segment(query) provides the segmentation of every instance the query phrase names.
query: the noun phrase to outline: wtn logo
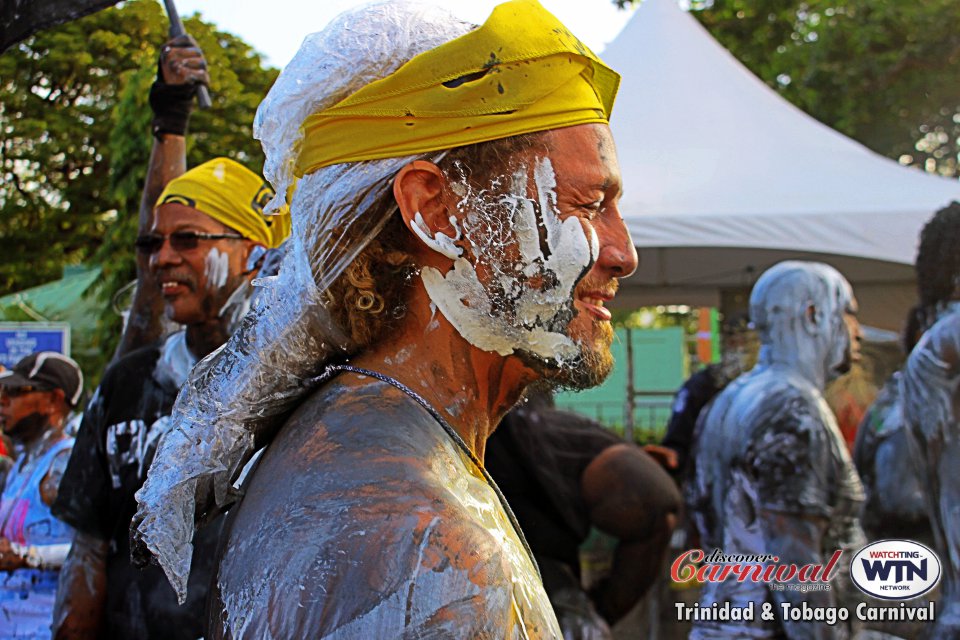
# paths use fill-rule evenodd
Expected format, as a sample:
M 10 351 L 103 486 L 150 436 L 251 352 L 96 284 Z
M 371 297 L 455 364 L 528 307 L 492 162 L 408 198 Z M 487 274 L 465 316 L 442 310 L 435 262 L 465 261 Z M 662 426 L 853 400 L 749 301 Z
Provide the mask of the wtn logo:
M 928 575 L 926 558 L 918 563 L 907 560 L 882 560 L 870 561 L 866 559 L 861 559 L 864 571 L 868 581 L 873 581 L 877 580 L 888 581 L 892 569 L 895 574 L 894 582 L 898 583 L 914 579 L 927 580 Z
M 923 545 L 907 540 L 883 540 L 868 545 L 860 550 L 853 558 L 850 568 L 851 579 L 864 592 L 879 598 L 900 600 L 917 597 L 933 588 L 939 580 L 941 572 L 940 560 L 933 551 Z

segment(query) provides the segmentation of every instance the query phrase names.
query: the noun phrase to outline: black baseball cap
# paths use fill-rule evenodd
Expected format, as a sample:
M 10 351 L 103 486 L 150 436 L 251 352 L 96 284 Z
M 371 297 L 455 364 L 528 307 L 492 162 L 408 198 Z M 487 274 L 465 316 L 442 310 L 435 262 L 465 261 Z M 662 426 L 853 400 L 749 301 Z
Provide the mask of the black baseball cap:
M 83 378 L 81 370 L 74 360 L 57 352 L 41 351 L 30 355 L 22 359 L 9 370 L 0 372 L 0 386 L 11 389 L 16 389 L 28 386 L 41 391 L 48 391 L 58 388 L 64 391 L 66 401 L 70 407 L 76 407 L 83 390 Z

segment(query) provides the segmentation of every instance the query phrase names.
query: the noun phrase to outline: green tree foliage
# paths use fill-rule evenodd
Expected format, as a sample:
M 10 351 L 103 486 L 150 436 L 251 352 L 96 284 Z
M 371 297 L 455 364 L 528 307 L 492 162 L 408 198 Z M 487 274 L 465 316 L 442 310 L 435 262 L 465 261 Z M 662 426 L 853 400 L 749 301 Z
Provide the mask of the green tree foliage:
M 158 48 L 165 42 L 169 25 L 160 4 L 151 0 L 133 0 L 31 37 L 0 56 L 0 289 L 0 296 L 59 278 L 65 265 L 87 263 L 103 265 L 104 276 L 98 293 L 106 309 L 115 291 L 135 276 L 133 249 L 141 192 L 151 144 L 148 90 L 156 74 Z M 275 69 L 264 69 L 260 55 L 241 40 L 194 16 L 184 23 L 204 51 L 210 70 L 213 108 L 193 114 L 188 141 L 188 166 L 193 166 L 217 155 L 228 155 L 257 172 L 262 168 L 262 151 L 250 132 L 255 109 L 278 73 Z M 109 311 L 102 319 L 98 348 L 106 362 L 119 335 L 119 317 Z
M 955 0 L 762 0 L 690 0 L 693 15 L 754 74 L 810 115 L 888 157 L 948 176 L 957 176 L 960 147 L 960 3 Z M 630 4 L 630 0 L 616 0 L 619 6 Z

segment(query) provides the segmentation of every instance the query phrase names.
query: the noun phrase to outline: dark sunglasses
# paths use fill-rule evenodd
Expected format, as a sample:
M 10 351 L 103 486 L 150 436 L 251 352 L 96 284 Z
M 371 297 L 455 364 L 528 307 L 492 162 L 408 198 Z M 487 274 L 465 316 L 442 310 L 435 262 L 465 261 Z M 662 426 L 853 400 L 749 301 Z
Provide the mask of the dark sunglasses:
M 34 392 L 46 391 L 48 389 L 43 389 L 28 385 L 13 388 L 7 387 L 0 388 L 0 393 L 10 398 L 14 398 L 27 395 Z
M 136 239 L 135 244 L 137 250 L 148 255 L 158 252 L 162 247 L 166 239 L 169 237 L 171 248 L 176 251 L 189 251 L 197 248 L 201 240 L 236 239 L 243 239 L 244 236 L 237 234 L 213 234 L 190 231 L 177 231 L 168 235 L 154 234 L 141 235 Z

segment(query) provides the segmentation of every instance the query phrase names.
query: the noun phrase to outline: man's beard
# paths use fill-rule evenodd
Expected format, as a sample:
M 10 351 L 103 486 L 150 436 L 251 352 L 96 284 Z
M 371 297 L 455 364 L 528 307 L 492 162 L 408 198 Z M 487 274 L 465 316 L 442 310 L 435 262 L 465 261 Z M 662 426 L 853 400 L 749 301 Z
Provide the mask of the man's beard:
M 573 358 L 565 359 L 562 363 L 555 360 L 545 360 L 525 351 L 518 351 L 517 354 L 526 365 L 541 375 L 543 386 L 556 390 L 569 390 L 578 391 L 598 386 L 610 375 L 614 365 L 611 349 L 614 333 L 610 322 L 599 322 L 596 328 L 592 344 L 586 344 L 583 340 L 577 341 L 579 349 L 578 354 Z
M 35 412 L 21 418 L 13 424 L 5 428 L 6 435 L 12 438 L 20 440 L 24 439 L 28 440 L 46 431 L 49 417 L 43 413 Z

